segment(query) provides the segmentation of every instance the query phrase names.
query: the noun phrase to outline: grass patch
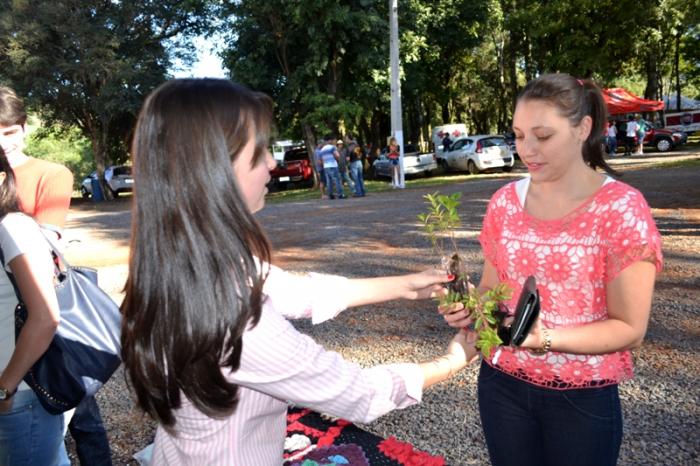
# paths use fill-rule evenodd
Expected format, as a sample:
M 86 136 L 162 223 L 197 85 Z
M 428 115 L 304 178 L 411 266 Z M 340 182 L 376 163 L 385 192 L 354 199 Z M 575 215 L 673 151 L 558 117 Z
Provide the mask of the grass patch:
M 523 173 L 517 174 L 494 173 L 490 174 L 469 175 L 467 174 L 447 174 L 436 176 L 411 179 L 407 179 L 405 183 L 405 189 L 411 189 L 436 186 L 441 186 L 479 180 L 494 178 L 511 177 L 520 177 Z M 274 192 L 269 193 L 266 197 L 266 202 L 273 204 L 275 203 L 318 200 L 321 196 L 318 188 L 298 188 Z M 368 195 L 393 190 L 390 181 L 388 180 L 365 180 L 365 190 Z M 346 195 L 350 194 L 349 189 L 345 188 Z
M 681 160 L 657 163 L 652 166 L 655 168 L 667 168 L 686 167 L 695 168 L 700 167 L 700 159 L 690 159 L 686 160 Z

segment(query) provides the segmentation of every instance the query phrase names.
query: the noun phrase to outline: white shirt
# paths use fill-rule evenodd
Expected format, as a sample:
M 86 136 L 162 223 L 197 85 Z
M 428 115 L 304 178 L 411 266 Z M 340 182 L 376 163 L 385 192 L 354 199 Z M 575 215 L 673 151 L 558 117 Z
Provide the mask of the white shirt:
M 32 268 L 38 271 L 43 269 L 52 273 L 54 267 L 48 243 L 34 220 L 30 217 L 20 213 L 9 213 L 0 223 L 0 244 L 4 257 L 4 266 L 6 271 L 10 271 L 8 263 L 18 256 L 26 255 Z M 14 311 L 18 302 L 14 289 L 5 272 L 0 270 L 0 371 L 5 369 L 15 349 L 15 324 Z M 22 381 L 17 390 L 25 390 L 30 388 Z

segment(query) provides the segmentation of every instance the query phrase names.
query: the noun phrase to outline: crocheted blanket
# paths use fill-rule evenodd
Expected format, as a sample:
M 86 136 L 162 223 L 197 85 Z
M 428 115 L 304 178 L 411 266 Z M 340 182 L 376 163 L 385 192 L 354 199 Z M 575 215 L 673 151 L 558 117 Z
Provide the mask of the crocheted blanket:
M 433 466 L 445 466 L 444 458 L 418 450 L 408 443 L 398 441 L 394 436 L 385 439 L 364 430 L 346 420 L 325 416 L 308 409 L 290 408 L 287 417 L 287 436 L 285 442 L 285 466 L 406 466 L 410 465 Z

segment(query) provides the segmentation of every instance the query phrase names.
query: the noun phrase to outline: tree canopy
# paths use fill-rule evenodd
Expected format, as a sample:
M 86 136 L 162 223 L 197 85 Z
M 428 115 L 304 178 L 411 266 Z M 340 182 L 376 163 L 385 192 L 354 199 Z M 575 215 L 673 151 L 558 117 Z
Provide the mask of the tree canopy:
M 114 1 L 104 0 L 54 0 L 48 1 L 6 0 L 1 2 L 3 14 L 0 20 L 0 43 L 4 44 L 0 58 L 0 80 L 14 88 L 41 117 L 49 125 L 76 126 L 90 142 L 98 173 L 102 174 L 107 163 L 123 161 L 127 155 L 127 146 L 136 115 L 146 94 L 165 80 L 174 57 L 188 58 L 186 40 L 188 36 L 205 32 L 209 26 L 213 9 L 211 2 L 203 0 Z
M 309 145 L 326 134 L 351 134 L 361 141 L 383 146 L 390 131 L 389 43 L 388 0 L 37 0 L 0 0 L 3 15 L 0 19 L 0 82 L 14 87 L 47 123 L 78 127 L 90 141 L 99 172 L 107 163 L 123 161 L 135 116 L 146 94 L 168 77 L 174 60 L 191 60 L 193 51 L 188 38 L 215 32 L 225 39 L 222 57 L 232 79 L 273 96 L 280 136 L 305 139 Z M 563 72 L 595 80 L 603 86 L 623 86 L 650 99 L 671 93 L 700 97 L 700 0 L 466 0 L 399 0 L 399 19 L 404 138 L 407 142 L 427 143 L 431 125 L 463 121 L 472 133 L 507 132 L 517 94 L 527 81 L 545 72 Z

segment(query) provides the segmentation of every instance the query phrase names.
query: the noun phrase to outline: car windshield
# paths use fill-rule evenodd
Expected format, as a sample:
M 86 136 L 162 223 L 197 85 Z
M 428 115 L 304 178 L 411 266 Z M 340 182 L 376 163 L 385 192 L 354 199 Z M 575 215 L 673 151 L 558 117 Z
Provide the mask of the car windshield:
M 121 166 L 119 167 L 115 167 L 113 171 L 114 176 L 121 176 L 119 175 L 125 176 L 129 176 L 133 173 L 130 166 Z
M 484 139 L 481 141 L 482 147 L 486 148 L 496 146 L 507 146 L 505 139 L 500 137 L 491 137 L 493 138 L 488 138 Z
M 300 161 L 308 159 L 308 154 L 306 150 L 302 148 L 300 149 L 295 149 L 287 151 L 284 156 L 284 160 L 288 162 L 291 161 Z

